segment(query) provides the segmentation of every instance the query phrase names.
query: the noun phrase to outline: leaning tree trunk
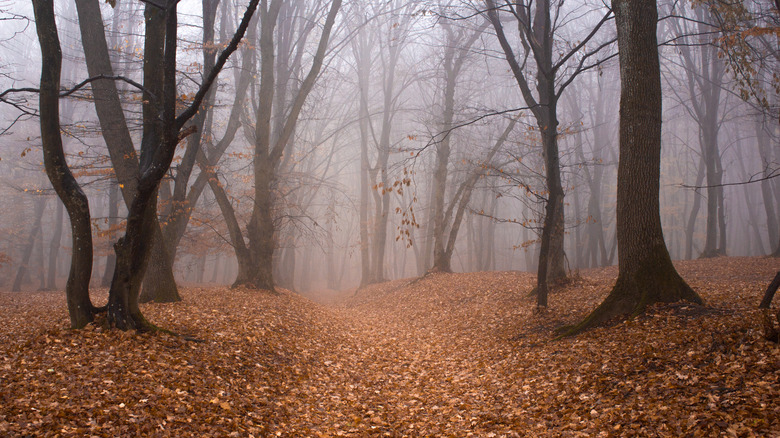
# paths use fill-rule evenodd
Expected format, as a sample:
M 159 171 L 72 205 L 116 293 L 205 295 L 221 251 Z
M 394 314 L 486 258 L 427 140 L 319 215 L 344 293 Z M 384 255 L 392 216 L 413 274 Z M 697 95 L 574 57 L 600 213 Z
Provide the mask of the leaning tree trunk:
M 68 167 L 63 150 L 59 119 L 59 94 L 62 57 L 54 13 L 53 0 L 34 0 L 33 4 L 36 26 L 42 54 L 42 65 L 40 89 L 40 112 L 41 134 L 45 169 L 53 188 L 64 204 L 71 222 L 72 245 L 71 265 L 66 287 L 66 299 L 72 328 L 80 328 L 92 321 L 96 310 L 92 304 L 89 295 L 89 285 L 91 277 L 93 252 L 90 215 L 87 197 L 81 189 Z
M 656 3 L 652 0 L 614 0 L 613 5 L 617 24 L 621 83 L 621 94 L 619 132 L 620 156 L 618 170 L 617 205 L 617 237 L 620 254 L 618 279 L 610 294 L 586 319 L 566 334 L 572 334 L 620 315 L 635 315 L 644 311 L 647 306 L 656 302 L 672 302 L 685 299 L 696 303 L 702 303 L 701 299 L 680 276 L 673 265 L 664 241 L 661 225 L 659 196 L 661 143 L 661 86 L 656 34 L 657 14 Z

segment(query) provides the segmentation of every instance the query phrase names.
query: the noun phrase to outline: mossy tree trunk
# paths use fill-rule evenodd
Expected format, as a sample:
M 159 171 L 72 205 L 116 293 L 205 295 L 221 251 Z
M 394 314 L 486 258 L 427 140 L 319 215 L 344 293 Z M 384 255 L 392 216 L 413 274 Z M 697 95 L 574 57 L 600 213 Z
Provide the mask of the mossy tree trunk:
M 619 256 L 619 274 L 616 284 L 606 299 L 585 320 L 567 333 L 572 334 L 617 316 L 640 314 L 649 305 L 656 302 L 671 302 L 686 300 L 701 304 L 702 300 L 679 275 L 673 265 L 664 241 L 661 225 L 659 203 L 661 136 L 661 87 L 656 35 L 657 9 L 654 0 L 614 0 L 613 7 L 616 18 L 620 66 L 621 88 L 619 143 L 620 156 L 618 170 L 617 205 L 617 236 Z

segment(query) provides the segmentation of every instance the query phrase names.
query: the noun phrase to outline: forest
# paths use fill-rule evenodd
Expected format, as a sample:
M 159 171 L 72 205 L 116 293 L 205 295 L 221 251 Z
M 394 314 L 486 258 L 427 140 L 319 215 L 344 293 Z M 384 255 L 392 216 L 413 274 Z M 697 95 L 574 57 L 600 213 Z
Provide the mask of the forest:
M 780 0 L 629 0 L 565 2 L 561 0 L 76 0 L 72 2 L 0 0 L 0 191 L 9 209 L 0 208 L 0 436 L 774 436 L 780 433 L 780 313 L 774 300 L 780 273 Z

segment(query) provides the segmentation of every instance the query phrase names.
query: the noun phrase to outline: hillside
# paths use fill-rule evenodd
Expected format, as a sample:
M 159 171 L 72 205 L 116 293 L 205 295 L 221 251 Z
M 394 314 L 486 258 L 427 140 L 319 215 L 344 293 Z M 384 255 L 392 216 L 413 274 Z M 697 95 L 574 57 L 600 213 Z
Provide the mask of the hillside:
M 574 338 L 552 341 L 553 328 L 577 321 L 604 298 L 616 276 L 615 268 L 582 271 L 570 285 L 552 294 L 548 313 L 532 314 L 533 300 L 527 295 L 534 283 L 533 275 L 510 272 L 440 274 L 373 285 L 324 304 L 284 291 L 280 297 L 257 291 L 185 288 L 182 303 L 145 305 L 144 314 L 155 324 L 203 341 L 189 341 L 166 334 L 138 335 L 107 330 L 99 325 L 80 331 L 66 330 L 68 322 L 63 293 L 0 293 L 0 436 L 76 436 L 484 436 L 780 436 L 780 347 L 762 340 L 756 306 L 778 266 L 776 258 L 723 258 L 677 263 L 679 270 L 709 305 L 705 308 L 683 304 L 655 306 L 645 316 L 610 327 L 600 327 Z

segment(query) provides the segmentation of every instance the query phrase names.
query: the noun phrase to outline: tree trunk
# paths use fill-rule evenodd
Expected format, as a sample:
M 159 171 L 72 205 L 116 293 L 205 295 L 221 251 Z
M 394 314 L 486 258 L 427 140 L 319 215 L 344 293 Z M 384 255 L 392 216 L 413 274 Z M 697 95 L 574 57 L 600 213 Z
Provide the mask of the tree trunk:
M 121 105 L 116 85 L 112 79 L 94 81 L 91 85 L 95 98 L 95 107 L 101 128 L 125 203 L 129 207 L 136 195 L 139 172 L 139 163 Z M 91 0 L 78 0 L 76 3 L 86 62 L 90 76 L 113 75 L 99 4 Z M 165 13 L 156 7 L 147 5 L 145 14 L 147 29 L 145 40 L 144 65 L 145 75 L 150 75 L 150 79 L 144 81 L 145 88 L 160 99 L 162 87 L 160 74 L 162 59 Z M 179 300 L 171 265 L 169 260 L 164 260 L 155 281 L 160 282 L 149 293 L 154 296 L 159 295 L 167 300 Z M 151 126 L 158 118 L 159 103 L 146 96 L 144 102 L 144 136 L 150 135 Z M 156 253 L 164 249 L 155 247 L 152 251 Z M 159 224 L 154 226 L 159 229 Z
M 686 230 L 685 257 L 688 261 L 693 258 L 693 240 L 695 229 L 696 221 L 700 207 L 702 195 L 695 189 L 693 194 L 694 198 L 692 208 L 687 223 Z M 705 168 L 704 161 L 700 160 L 698 168 L 695 186 L 698 187 L 703 183 L 705 174 Z
M 153 301 L 159 303 L 168 303 L 182 301 L 173 274 L 173 258 L 169 253 L 169 249 L 170 245 L 166 244 L 158 222 L 155 217 L 152 221 L 156 222 L 156 226 L 153 224 L 152 250 L 150 267 L 147 271 L 142 284 L 143 288 L 139 298 L 142 303 Z
M 664 241 L 661 225 L 659 200 L 661 141 L 661 85 L 656 34 L 657 16 L 656 2 L 649 0 L 614 0 L 613 5 L 617 28 L 621 84 L 620 121 L 620 155 L 618 171 L 617 212 L 617 237 L 620 254 L 618 279 L 608 297 L 582 322 L 566 333 L 572 334 L 620 315 L 642 313 L 648 305 L 657 302 L 673 302 L 683 299 L 702 304 L 702 300 L 679 275 L 673 265 Z
M 254 265 L 249 286 L 267 290 L 274 291 L 273 260 L 275 241 L 275 228 L 272 215 L 273 198 L 272 183 L 274 176 L 273 164 L 267 157 L 263 158 L 257 153 L 255 161 L 255 201 L 251 220 L 247 228 L 250 243 L 249 247 Z
M 144 130 L 139 163 L 140 169 L 136 195 L 128 209 L 126 234 L 115 244 L 117 262 L 109 294 L 108 319 L 111 325 L 121 329 L 149 330 L 154 328 L 142 315 L 138 306 L 138 294 L 149 259 L 156 218 L 156 192 L 163 177 L 169 169 L 174 156 L 181 128 L 199 109 L 200 104 L 230 55 L 235 51 L 246 30 L 258 0 L 252 0 L 245 13 L 240 26 L 230 43 L 221 53 L 217 62 L 195 95 L 194 102 L 177 116 L 176 91 L 177 0 L 168 0 L 164 19 L 165 29 L 161 31 L 154 15 L 162 12 L 147 4 L 147 27 L 145 47 L 149 56 L 144 57 L 144 84 L 151 86 L 155 76 L 153 69 L 163 67 L 162 89 L 158 103 L 161 111 L 156 118 L 150 106 L 144 105 Z M 164 38 L 164 52 L 161 58 L 157 49 L 161 34 Z
M 777 244 L 778 251 L 780 251 L 780 226 L 775 209 L 775 204 L 772 192 L 771 181 L 764 179 L 761 183 L 761 190 L 764 207 L 767 219 L 768 237 L 769 246 Z M 770 164 L 772 159 L 770 145 L 770 141 L 767 131 L 768 127 L 764 125 L 763 120 L 758 120 L 755 125 L 757 140 L 756 142 L 762 166 L 762 177 L 767 178 L 770 173 Z
M 35 248 L 35 244 L 41 231 L 42 225 L 42 218 L 47 199 L 43 197 L 39 197 L 34 204 L 34 221 L 23 250 L 22 259 L 17 271 L 14 282 L 11 290 L 15 292 L 21 291 L 22 285 L 25 279 L 29 274 L 32 255 Z
M 158 188 L 154 187 L 151 200 L 155 205 L 151 208 L 155 213 L 148 218 L 151 222 L 149 226 L 151 264 L 146 261 L 142 262 L 145 270 L 145 275 L 142 292 L 139 298 L 140 302 L 176 302 L 181 300 L 173 275 L 172 260 L 169 256 L 167 246 L 162 234 L 157 214 Z M 161 67 L 165 61 L 167 47 L 166 20 L 177 20 L 168 14 L 176 14 L 170 10 L 167 14 L 152 5 L 145 5 L 146 31 L 144 46 L 144 87 L 157 96 L 163 96 L 166 85 L 165 71 Z M 143 101 L 143 128 L 142 149 L 140 165 L 143 170 L 145 166 L 144 157 L 152 154 L 144 154 L 144 145 L 155 145 L 165 141 L 165 122 L 160 120 L 160 114 L 164 109 L 164 102 L 158 98 L 156 102 L 150 99 Z M 150 264 L 151 269 L 146 269 Z M 176 87 L 172 84 L 167 86 Z
M 62 202 L 57 202 L 55 218 L 55 229 L 49 246 L 48 267 L 48 273 L 46 289 L 49 290 L 56 290 L 57 266 L 57 260 L 61 247 L 61 243 L 63 227 L 63 206 Z
M 108 219 L 109 229 L 108 238 L 109 242 L 115 242 L 116 237 L 115 228 L 119 222 L 118 216 L 119 214 L 118 183 L 113 180 L 110 182 L 109 193 L 109 198 Z M 112 279 L 116 261 L 115 253 L 110 252 L 106 259 L 106 264 L 100 287 L 109 287 Z
M 33 4 L 36 27 L 42 55 L 42 66 L 40 86 L 40 121 L 45 170 L 57 194 L 62 201 L 70 217 L 72 236 L 72 247 L 71 266 L 66 287 L 66 297 L 69 315 L 72 328 L 80 328 L 92 321 L 96 310 L 92 304 L 89 295 L 89 287 L 92 263 L 92 239 L 88 200 L 70 171 L 63 151 L 59 120 L 59 96 L 62 55 L 56 25 L 53 0 L 34 0 Z

